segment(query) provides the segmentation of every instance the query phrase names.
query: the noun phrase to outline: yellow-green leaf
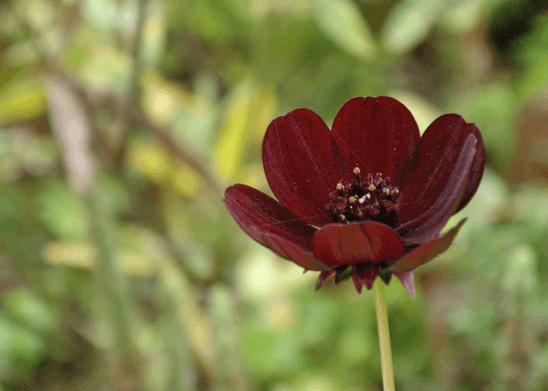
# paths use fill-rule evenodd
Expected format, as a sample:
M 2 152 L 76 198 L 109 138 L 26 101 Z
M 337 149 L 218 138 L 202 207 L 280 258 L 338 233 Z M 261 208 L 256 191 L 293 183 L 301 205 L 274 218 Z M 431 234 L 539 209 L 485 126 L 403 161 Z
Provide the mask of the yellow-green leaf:
M 241 164 L 246 150 L 249 143 L 249 138 L 246 130 L 253 90 L 249 82 L 245 82 L 236 88 L 234 94 L 230 96 L 225 116 L 220 132 L 220 138 L 217 145 L 215 153 L 215 163 L 220 174 L 226 179 L 232 178 Z
M 46 102 L 45 95 L 43 90 L 35 79 L 31 77 L 29 78 L 19 78 L 6 84 L 0 88 L 0 123 L 20 121 L 34 118 L 45 113 L 46 109 Z
M 368 24 L 356 4 L 348 0 L 321 0 L 316 2 L 313 15 L 320 29 L 332 40 L 344 50 L 357 57 L 364 60 L 369 60 L 375 57 L 376 53 L 376 46 Z

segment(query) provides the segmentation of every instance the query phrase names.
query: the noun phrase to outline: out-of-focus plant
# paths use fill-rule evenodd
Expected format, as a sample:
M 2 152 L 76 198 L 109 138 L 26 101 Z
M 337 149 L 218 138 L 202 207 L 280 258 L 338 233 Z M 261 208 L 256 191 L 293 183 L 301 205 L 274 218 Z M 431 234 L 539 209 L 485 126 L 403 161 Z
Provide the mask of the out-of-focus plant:
M 239 233 L 222 205 L 222 190 L 234 182 L 268 191 L 260 160 L 262 136 L 271 119 L 297 107 L 309 107 L 331 124 L 338 108 L 352 96 L 393 95 L 413 112 L 421 132 L 440 114 L 455 111 L 481 128 L 488 154 L 486 174 L 466 213 L 470 220 L 462 227 L 458 241 L 443 257 L 416 272 L 417 300 L 411 309 L 404 289 L 392 283 L 387 291 L 397 390 L 481 389 L 540 390 L 548 388 L 546 336 L 547 239 L 546 144 L 546 5 L 536 0 L 401 1 L 127 0 L 82 0 L 76 1 L 22 0 L 0 3 L 0 382 L 6 390 L 138 389 L 165 390 L 223 389 L 316 390 L 381 389 L 372 300 L 355 295 L 350 286 L 337 288 L 328 280 L 317 294 L 309 290 L 314 278 L 266 252 Z M 87 144 L 78 136 L 86 125 Z M 405 317 L 405 325 L 391 320 Z

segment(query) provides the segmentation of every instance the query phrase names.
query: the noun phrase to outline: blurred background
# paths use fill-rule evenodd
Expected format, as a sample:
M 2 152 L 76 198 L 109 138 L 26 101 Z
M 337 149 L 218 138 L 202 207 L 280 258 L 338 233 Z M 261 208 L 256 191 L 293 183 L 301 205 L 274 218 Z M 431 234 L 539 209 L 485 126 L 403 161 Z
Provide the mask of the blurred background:
M 450 251 L 416 272 L 417 300 L 412 300 L 397 281 L 386 288 L 397 390 L 547 390 L 548 384 L 548 8 L 544 0 L 176 0 L 1 0 L 0 5 L 0 390 L 196 390 L 349 391 L 382 389 L 373 292 L 356 293 L 349 281 L 335 287 L 331 281 L 315 293 L 316 273 L 307 273 L 256 244 L 237 227 L 221 203 L 225 187 L 241 182 L 269 192 L 261 164 L 261 141 L 269 121 L 300 106 L 317 111 L 329 125 L 344 102 L 355 96 L 391 95 L 408 105 L 422 131 L 441 113 L 456 112 L 480 126 L 489 155 L 484 179 L 474 199 L 448 226 L 466 216 L 468 220 Z

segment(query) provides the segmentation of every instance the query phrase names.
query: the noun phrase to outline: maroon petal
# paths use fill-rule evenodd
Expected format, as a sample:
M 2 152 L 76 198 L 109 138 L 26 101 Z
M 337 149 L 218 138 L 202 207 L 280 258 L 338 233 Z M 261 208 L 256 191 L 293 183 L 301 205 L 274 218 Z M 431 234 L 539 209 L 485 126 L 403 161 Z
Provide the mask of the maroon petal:
M 290 260 L 308 270 L 328 270 L 329 268 L 319 262 L 312 256 L 311 245 L 311 240 L 316 230 L 275 200 L 255 189 L 245 185 L 238 184 L 228 188 L 225 193 L 224 203 L 239 226 L 252 238 L 259 243 L 269 248 L 282 257 Z
M 354 270 L 352 275 L 354 286 L 358 293 L 361 293 L 362 287 L 364 284 L 368 290 L 371 290 L 374 282 L 378 274 L 380 267 L 380 265 L 366 263 L 357 265 Z
M 328 270 L 326 271 L 321 271 L 319 276 L 318 279 L 316 287 L 316 291 L 320 289 L 324 282 L 328 279 L 334 274 L 337 272 L 334 270 Z
M 329 193 L 335 190 L 337 184 L 345 173 L 340 152 L 331 132 L 322 119 L 313 111 L 306 109 L 297 109 L 284 116 L 278 117 L 268 126 L 263 143 L 262 151 L 264 168 L 267 180 L 274 194 L 282 204 L 310 223 L 319 226 L 332 222 L 331 212 L 324 208 L 329 202 Z
M 312 251 L 315 258 L 332 268 L 345 265 L 354 265 L 360 263 L 376 263 L 401 258 L 404 253 L 404 243 L 397 233 L 387 225 L 372 221 L 365 221 L 346 225 L 330 224 L 315 233 L 312 242 Z
M 432 260 L 432 259 L 446 251 L 453 242 L 454 239 L 460 229 L 466 220 L 467 219 L 463 219 L 454 227 L 441 237 L 430 241 L 416 248 L 408 253 L 400 260 L 387 270 L 393 272 L 397 277 L 397 273 L 408 272 Z
M 472 162 L 466 188 L 459 204 L 454 213 L 455 214 L 467 205 L 476 191 L 483 175 L 486 158 L 486 152 L 482 137 L 479 130 L 475 124 L 470 124 L 470 130 L 471 134 L 474 134 L 477 139 L 476 149 L 477 151 Z
M 469 127 L 459 115 L 446 115 L 437 119 L 427 130 L 416 149 L 401 191 L 397 206 L 398 212 L 398 222 L 397 231 L 404 239 L 406 243 L 421 244 L 438 236 L 440 230 L 458 206 L 466 188 L 471 166 L 475 158 L 477 140 L 474 134 L 467 131 Z
M 410 294 L 411 298 L 415 298 L 414 276 L 412 271 L 406 271 L 402 272 L 393 272 L 393 276 L 394 274 L 400 281 L 404 287 L 408 292 Z
M 370 97 L 364 98 L 360 97 L 354 98 L 345 103 L 336 116 L 332 128 L 335 138 L 347 166 L 351 169 L 358 166 L 363 174 L 380 172 L 385 177 L 390 177 L 392 184 L 398 186 L 407 168 L 408 163 L 420 137 L 419 129 L 410 111 L 398 101 L 389 97 L 382 96 L 375 98 Z

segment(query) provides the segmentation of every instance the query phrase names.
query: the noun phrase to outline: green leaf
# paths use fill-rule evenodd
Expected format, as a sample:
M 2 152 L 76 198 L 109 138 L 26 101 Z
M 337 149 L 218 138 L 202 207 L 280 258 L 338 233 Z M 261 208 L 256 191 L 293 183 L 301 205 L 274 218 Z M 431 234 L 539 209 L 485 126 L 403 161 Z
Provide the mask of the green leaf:
M 443 2 L 428 0 L 430 1 L 404 1 L 397 4 L 392 8 L 383 27 L 382 36 L 382 44 L 387 51 L 397 55 L 403 54 L 414 48 L 426 38 L 432 27 Z
M 372 60 L 376 55 L 376 46 L 368 24 L 356 4 L 348 0 L 321 0 L 316 2 L 313 14 L 315 20 L 321 30 L 332 40 L 344 50 L 353 55 L 363 60 Z
M 80 239 L 86 238 L 89 232 L 90 226 L 90 217 L 82 200 L 69 190 L 67 185 L 58 181 L 51 180 L 45 183 L 37 195 L 35 207 L 40 220 L 45 224 L 49 231 L 59 238 Z
M 506 84 L 499 82 L 485 84 L 473 89 L 468 90 L 465 95 L 457 98 L 451 108 L 451 110 L 460 114 L 469 122 L 476 123 L 482 134 L 484 142 L 488 151 L 491 162 L 501 169 L 505 169 L 513 158 L 516 142 L 516 138 L 512 124 L 515 123 L 517 103 L 514 95 L 510 89 Z
M 46 110 L 46 102 L 43 90 L 33 76 L 28 77 L 17 77 L 12 81 L 7 82 L 5 85 L 0 86 L 0 123 L 6 123 L 14 121 L 24 121 L 44 114 Z
M 56 315 L 52 309 L 38 297 L 29 290 L 25 288 L 11 290 L 7 292 L 3 299 L 4 309 L 15 319 L 21 320 L 22 324 L 30 325 L 33 330 L 40 331 L 52 331 L 56 326 L 58 322 Z
M 521 74 L 516 83 L 516 95 L 519 102 L 526 102 L 538 93 L 548 85 L 548 52 L 538 59 L 534 65 Z
M 346 267 L 344 270 L 340 271 L 338 270 L 336 273 L 335 280 L 337 284 L 346 280 L 350 278 L 352 275 L 354 268 L 352 267 Z
M 506 264 L 506 270 L 503 281 L 503 284 L 507 289 L 516 293 L 521 292 L 527 295 L 531 295 L 538 285 L 536 273 L 537 267 L 536 255 L 534 249 L 530 246 L 526 244 L 520 244 L 513 249 L 508 256 L 508 261 Z
M 46 344 L 44 340 L 37 334 L 30 331 L 10 321 L 11 320 L 0 313 L 0 359 L 2 363 L 2 381 L 6 378 L 17 379 L 23 379 L 32 376 L 36 371 L 36 364 L 44 357 Z
M 234 176 L 241 164 L 249 142 L 247 127 L 249 112 L 253 91 L 249 82 L 244 82 L 234 89 L 233 95 L 228 98 L 228 107 L 219 132 L 219 138 L 215 152 L 215 161 L 218 171 L 226 178 L 230 178 Z

